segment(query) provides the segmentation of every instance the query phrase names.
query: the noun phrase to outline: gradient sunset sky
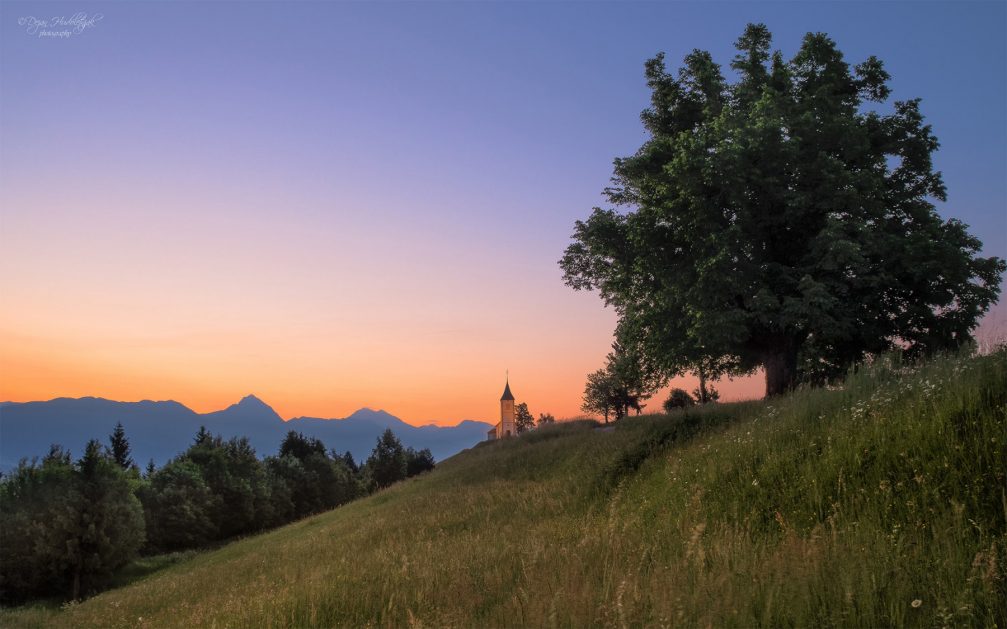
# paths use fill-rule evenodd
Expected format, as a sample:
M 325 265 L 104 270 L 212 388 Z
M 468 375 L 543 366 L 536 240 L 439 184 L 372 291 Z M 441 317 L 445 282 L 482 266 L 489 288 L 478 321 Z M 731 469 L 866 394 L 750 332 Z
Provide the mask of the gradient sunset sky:
M 785 55 L 793 54 L 807 30 L 830 33 L 853 64 L 877 54 L 892 75 L 893 99 L 923 98 L 922 109 L 943 146 L 935 158 L 950 192 L 941 214 L 962 218 L 986 244 L 985 254 L 1007 257 L 1007 8 L 1004 2 L 766 3 L 278 3 L 1 3 L 0 8 L 0 400 L 23 401 L 93 395 L 119 400 L 174 399 L 200 412 L 218 410 L 253 392 L 285 416 L 342 417 L 361 407 L 382 408 L 411 423 L 454 423 L 463 419 L 496 421 L 506 368 L 515 394 L 536 413 L 577 416 L 585 375 L 602 366 L 616 318 L 596 296 L 564 287 L 557 264 L 577 220 L 601 203 L 613 158 L 633 153 L 645 139 L 638 115 L 648 102 L 642 63 L 662 50 L 673 68 L 693 48 L 708 49 L 725 68 L 746 22 L 766 22 Z M 19 18 L 78 14 L 103 15 L 94 26 L 63 40 L 29 34 Z M 758 396 L 764 384 L 750 379 L 720 385 L 726 399 Z

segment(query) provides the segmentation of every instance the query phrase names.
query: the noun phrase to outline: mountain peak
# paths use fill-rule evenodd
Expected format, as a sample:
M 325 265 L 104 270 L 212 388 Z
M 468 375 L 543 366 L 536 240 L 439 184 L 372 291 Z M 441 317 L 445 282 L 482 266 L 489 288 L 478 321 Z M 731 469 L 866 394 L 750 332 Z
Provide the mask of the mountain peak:
M 226 409 L 207 414 L 209 416 L 224 417 L 228 417 L 246 422 L 252 419 L 264 421 L 268 423 L 276 421 L 282 422 L 282 418 L 267 404 L 257 397 L 251 394 L 244 397 L 238 402 L 229 406 Z
M 383 410 L 376 410 L 364 407 L 356 411 L 343 420 L 363 421 L 386 428 L 405 426 L 409 426 L 405 422 L 391 414 Z
M 265 407 L 269 408 L 269 406 L 259 398 L 253 394 L 249 394 L 242 398 L 235 406 L 242 407 Z

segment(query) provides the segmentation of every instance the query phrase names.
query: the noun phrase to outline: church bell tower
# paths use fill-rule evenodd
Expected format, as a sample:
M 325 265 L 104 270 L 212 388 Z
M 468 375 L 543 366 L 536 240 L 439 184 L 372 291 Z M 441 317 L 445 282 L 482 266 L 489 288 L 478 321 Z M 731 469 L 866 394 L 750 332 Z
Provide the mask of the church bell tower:
M 509 387 L 509 375 L 501 399 L 501 420 L 498 426 L 497 439 L 516 435 L 514 398 Z

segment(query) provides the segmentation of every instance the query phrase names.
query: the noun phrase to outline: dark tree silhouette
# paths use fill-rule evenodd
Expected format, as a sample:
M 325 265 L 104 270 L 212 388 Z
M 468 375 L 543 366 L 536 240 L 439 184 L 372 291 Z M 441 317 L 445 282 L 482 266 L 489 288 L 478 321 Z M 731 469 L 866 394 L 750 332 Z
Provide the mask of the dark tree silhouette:
M 663 406 L 665 412 L 669 412 L 675 409 L 687 408 L 696 404 L 696 400 L 687 392 L 680 388 L 675 388 L 671 390 L 668 398 L 664 401 Z
M 359 466 L 356 462 L 351 452 L 346 450 L 339 458 L 343 461 L 347 468 L 354 474 L 358 474 L 360 470 Z
M 767 396 L 785 392 L 799 380 L 819 382 L 842 375 L 851 364 L 894 347 L 919 355 L 970 343 L 972 331 L 999 293 L 1004 260 L 979 257 L 982 245 L 959 220 L 942 220 L 932 201 L 946 201 L 945 187 L 931 160 L 938 143 L 922 116 L 919 100 L 896 101 L 888 113 L 871 110 L 868 103 L 884 103 L 889 95 L 888 74 L 875 56 L 851 68 L 834 42 L 822 33 L 808 33 L 793 59 L 771 50 L 771 36 L 766 26 L 752 24 L 739 39 L 731 67 L 738 79 L 731 84 L 707 51 L 689 53 L 676 76 L 668 72 L 661 54 L 645 65 L 652 104 L 641 116 L 650 137 L 633 156 L 616 160 L 612 186 L 605 191 L 610 202 L 629 211 L 595 208 L 588 220 L 577 222 L 572 241 L 560 263 L 566 283 L 575 289 L 595 289 L 618 313 L 624 341 L 631 339 L 667 376 L 688 371 L 704 361 L 719 361 L 726 374 L 742 374 L 764 367 Z
M 524 433 L 533 429 L 535 425 L 534 417 L 528 409 L 527 403 L 523 402 L 515 406 L 515 427 L 518 434 Z
M 130 455 L 131 449 L 122 424 L 120 422 L 116 424 L 113 433 L 109 436 L 110 444 L 110 452 L 114 461 L 124 470 L 129 469 L 135 465 L 133 460 Z
M 612 409 L 613 391 L 614 387 L 612 377 L 606 369 L 600 369 L 588 375 L 583 396 L 581 410 L 587 413 L 602 414 L 607 425 Z
M 325 446 L 318 438 L 308 437 L 299 432 L 290 430 L 282 442 L 279 453 L 281 457 L 284 456 L 292 456 L 298 459 L 303 460 L 312 454 L 319 454 L 325 457 L 326 451 Z
M 370 472 L 373 483 L 378 488 L 384 488 L 405 478 L 407 469 L 407 463 L 405 451 L 401 443 L 390 429 L 386 429 L 378 439 L 375 447 L 366 464 Z
M 198 445 L 205 443 L 212 439 L 211 433 L 207 430 L 205 426 L 200 426 L 200 427 L 194 439 L 194 443 Z
M 550 424 L 556 422 L 555 418 L 552 414 L 548 413 L 541 413 L 537 423 L 538 427 L 542 427 L 544 425 Z
M 406 455 L 407 463 L 406 476 L 411 477 L 434 469 L 435 465 L 434 457 L 429 449 L 415 450 L 410 447 L 406 449 Z

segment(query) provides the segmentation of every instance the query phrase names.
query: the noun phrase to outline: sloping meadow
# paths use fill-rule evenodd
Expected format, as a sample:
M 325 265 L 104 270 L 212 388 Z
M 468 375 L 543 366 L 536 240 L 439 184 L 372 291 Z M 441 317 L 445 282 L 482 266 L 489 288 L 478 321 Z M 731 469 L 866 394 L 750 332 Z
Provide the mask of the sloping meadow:
M 333 511 L 183 561 L 127 586 L 63 608 L 20 608 L 0 613 L 2 626 L 571 626 L 787 626 L 994 626 L 1007 619 L 1007 450 L 1007 349 L 981 356 L 951 355 L 914 369 L 889 358 L 861 369 L 840 388 L 804 390 L 771 401 L 713 405 L 685 412 L 626 419 L 606 430 L 589 421 L 550 426 L 512 440 L 481 445 L 445 461 L 434 471 Z

